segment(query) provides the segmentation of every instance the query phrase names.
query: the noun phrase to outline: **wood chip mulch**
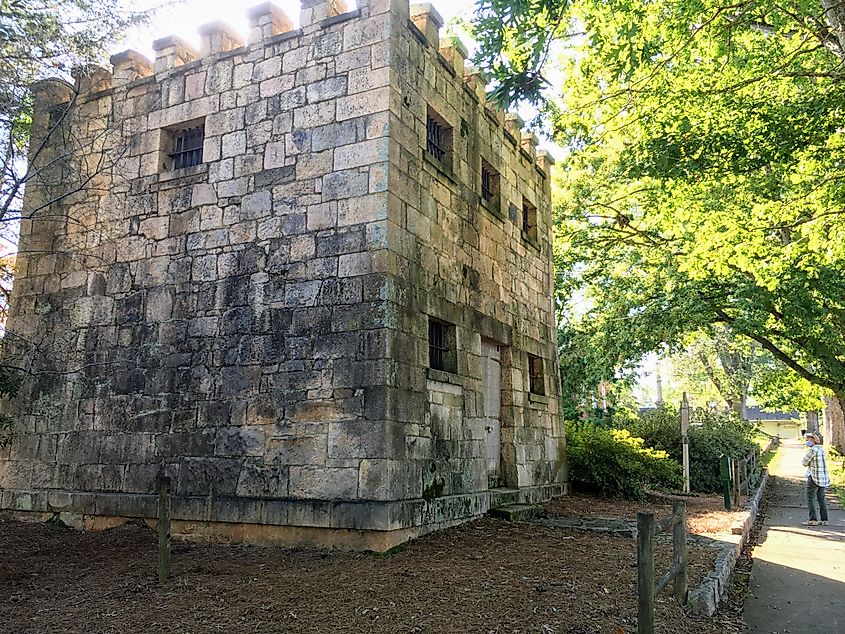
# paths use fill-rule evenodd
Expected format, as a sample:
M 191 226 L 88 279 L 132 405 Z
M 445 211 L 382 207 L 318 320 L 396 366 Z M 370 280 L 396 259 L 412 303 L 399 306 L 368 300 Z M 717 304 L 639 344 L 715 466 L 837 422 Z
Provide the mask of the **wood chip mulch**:
M 0 631 L 112 633 L 142 632 L 191 633 L 220 632 L 358 632 L 531 632 L 577 634 L 636 632 L 636 548 L 634 540 L 485 518 L 412 541 L 388 555 L 297 549 L 178 543 L 173 546 L 173 580 L 160 587 L 155 578 L 156 535 L 148 529 L 130 525 L 99 533 L 83 533 L 51 525 L 23 523 L 0 517 Z M 668 591 L 657 597 L 657 632 L 719 634 L 742 631 L 737 614 L 718 614 L 713 620 L 691 615 L 679 606 Z M 690 548 L 690 583 L 695 585 L 712 566 L 714 549 Z M 671 547 L 657 545 L 658 569 L 669 565 Z

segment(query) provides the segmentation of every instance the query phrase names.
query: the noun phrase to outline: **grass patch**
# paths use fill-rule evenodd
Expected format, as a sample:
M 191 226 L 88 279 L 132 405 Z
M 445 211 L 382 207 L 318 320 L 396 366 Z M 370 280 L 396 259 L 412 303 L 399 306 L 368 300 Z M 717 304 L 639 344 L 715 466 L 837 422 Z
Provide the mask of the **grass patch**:
M 829 462 L 831 481 L 831 485 L 838 498 L 841 505 L 845 506 L 845 455 L 841 454 L 831 447 L 828 447 L 827 452 Z
M 369 550 L 364 552 L 368 555 L 375 558 L 382 558 L 391 557 L 400 553 L 403 552 L 406 546 L 406 543 L 401 543 L 385 551 L 375 551 Z
M 761 454 L 759 460 L 759 464 L 763 467 L 771 470 L 771 466 L 779 452 L 779 446 L 772 449 Z

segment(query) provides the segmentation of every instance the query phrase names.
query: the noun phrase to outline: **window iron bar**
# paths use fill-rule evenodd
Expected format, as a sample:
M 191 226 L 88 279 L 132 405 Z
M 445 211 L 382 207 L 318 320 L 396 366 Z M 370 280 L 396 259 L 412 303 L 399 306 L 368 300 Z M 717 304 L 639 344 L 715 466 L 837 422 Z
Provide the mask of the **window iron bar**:
M 531 206 L 524 203 L 522 213 L 522 229 L 527 234 L 531 234 L 536 226 L 536 214 Z
M 435 119 L 429 116 L 427 122 L 427 150 L 429 154 L 440 161 L 444 160 L 446 156 L 445 141 L 445 131 L 443 126 Z
M 173 161 L 173 169 L 176 170 L 198 165 L 202 163 L 202 154 L 204 139 L 204 125 L 180 131 L 174 138 L 174 151 L 169 155 Z
M 444 370 L 446 354 L 448 350 L 445 341 L 444 328 L 443 324 L 433 321 L 429 321 L 429 360 L 431 368 L 437 370 Z
M 482 167 L 481 180 L 482 197 L 488 201 L 492 201 L 494 194 L 493 188 L 494 176 L 492 172 L 487 167 Z

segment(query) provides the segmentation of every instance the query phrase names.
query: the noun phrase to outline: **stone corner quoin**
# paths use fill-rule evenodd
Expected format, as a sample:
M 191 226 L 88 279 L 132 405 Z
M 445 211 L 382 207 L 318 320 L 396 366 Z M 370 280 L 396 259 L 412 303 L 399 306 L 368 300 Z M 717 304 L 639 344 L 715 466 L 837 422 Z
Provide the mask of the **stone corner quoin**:
M 155 519 L 159 476 L 171 478 L 173 530 L 195 538 L 384 549 L 422 533 L 476 517 L 497 504 L 542 501 L 567 489 L 552 303 L 550 159 L 520 127 L 522 122 L 486 101 L 481 75 L 465 63 L 466 49 L 456 38 L 439 39 L 442 20 L 431 5 L 408 5 L 402 0 L 360 0 L 351 12 L 338 1 L 304 0 L 298 26 L 271 3 L 248 10 L 251 28 L 247 44 L 220 22 L 204 26 L 199 52 L 172 36 L 155 41 L 155 61 L 128 50 L 112 57 L 113 70 L 93 69 L 70 84 L 56 80 L 36 85 L 31 163 L 39 175 L 26 190 L 17 273 L 4 356 L 32 367 L 17 399 L 2 406 L 17 421 L 19 433 L 13 446 L 0 451 L 0 509 L 64 519 L 90 529 L 113 525 L 129 518 Z

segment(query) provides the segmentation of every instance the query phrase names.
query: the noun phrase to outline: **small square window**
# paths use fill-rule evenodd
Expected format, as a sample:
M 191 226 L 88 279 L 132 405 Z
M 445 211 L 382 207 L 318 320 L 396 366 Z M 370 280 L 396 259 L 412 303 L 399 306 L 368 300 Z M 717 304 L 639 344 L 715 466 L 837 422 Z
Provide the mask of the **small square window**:
M 49 125 L 50 129 L 61 127 L 68 114 L 70 106 L 70 103 L 63 103 L 49 108 Z
M 481 192 L 482 198 L 496 208 L 499 208 L 499 188 L 500 174 L 488 163 L 482 159 L 481 166 Z
M 204 130 L 204 119 L 176 127 L 166 129 L 162 131 L 162 171 L 173 171 L 196 166 L 202 164 L 203 160 Z
M 537 214 L 537 208 L 529 202 L 523 199 L 522 218 L 522 231 L 527 237 L 533 240 L 538 240 Z
M 429 317 L 429 367 L 436 370 L 455 373 L 457 364 L 455 329 L 455 325 Z
M 452 128 L 447 124 L 443 118 L 430 108 L 428 108 L 427 117 L 426 140 L 426 151 L 430 156 L 447 165 L 451 162 L 452 141 Z
M 545 395 L 544 365 L 543 358 L 528 354 L 529 388 L 530 393 L 538 395 Z

